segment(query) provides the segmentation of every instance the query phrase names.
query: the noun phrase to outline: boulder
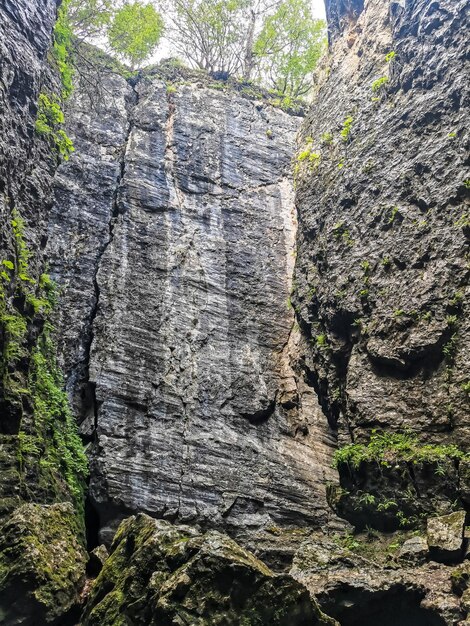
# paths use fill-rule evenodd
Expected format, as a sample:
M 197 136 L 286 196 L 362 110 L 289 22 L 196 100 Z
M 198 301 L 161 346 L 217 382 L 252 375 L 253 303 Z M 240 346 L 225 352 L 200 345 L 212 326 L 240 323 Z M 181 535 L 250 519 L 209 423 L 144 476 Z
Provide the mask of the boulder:
M 426 539 L 420 536 L 415 536 L 405 541 L 401 547 L 398 556 L 399 560 L 407 561 L 415 563 L 421 563 L 425 561 L 428 553 L 428 545 Z
M 72 505 L 68 503 L 50 505 L 26 504 L 16 509 L 0 526 L 0 622 L 9 626 L 36 626 L 40 624 L 54 622 L 78 603 L 79 595 L 84 583 L 86 552 L 77 539 L 77 519 Z
M 260 561 L 226 536 L 215 531 L 202 534 L 185 526 L 174 526 L 165 521 L 153 519 L 143 513 L 123 521 L 110 548 L 110 555 L 93 587 L 82 618 L 81 626 L 117 626 L 131 623 L 137 626 L 152 625 L 189 624 L 193 626 L 216 625 L 248 625 L 292 626 L 335 625 L 334 621 L 322 614 L 303 585 L 287 575 L 276 575 Z
M 427 540 L 430 550 L 431 558 L 436 561 L 441 562 L 450 562 L 458 560 L 462 556 L 464 539 L 465 511 L 459 511 L 446 515 L 427 519 Z

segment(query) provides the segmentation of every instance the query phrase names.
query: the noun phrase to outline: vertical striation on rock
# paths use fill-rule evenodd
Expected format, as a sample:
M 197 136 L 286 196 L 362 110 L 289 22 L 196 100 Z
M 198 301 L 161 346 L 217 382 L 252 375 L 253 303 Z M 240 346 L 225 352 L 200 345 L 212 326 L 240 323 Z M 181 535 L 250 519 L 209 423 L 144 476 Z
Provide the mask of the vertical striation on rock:
M 320 82 L 313 106 L 302 129 L 302 138 L 318 156 L 317 167 L 308 170 L 300 163 L 298 195 L 299 229 L 295 303 L 305 333 L 313 339 L 312 378 L 331 424 L 338 427 L 339 442 L 367 440 L 372 429 L 412 429 L 424 440 L 453 442 L 466 447 L 469 443 L 469 388 L 468 264 L 469 140 L 467 124 L 469 107 L 468 72 L 468 1 L 366 2 L 331 0 L 326 5 L 332 17 L 330 66 Z
M 69 104 L 68 126 L 76 151 L 73 159 L 59 168 L 55 180 L 55 201 L 50 214 L 47 253 L 52 276 L 58 278 L 64 294 L 64 306 L 60 306 L 57 313 L 57 322 L 61 330 L 59 345 L 63 368 L 67 373 L 67 385 L 75 412 L 82 424 L 82 433 L 89 437 L 94 429 L 95 412 L 94 389 L 89 383 L 88 369 L 94 318 L 98 307 L 99 291 L 97 273 L 101 258 L 110 242 L 116 213 L 116 201 L 130 127 L 128 112 L 134 103 L 136 95 L 125 79 L 114 73 L 105 73 L 96 77 L 88 71 L 84 76 L 77 75 L 78 83 Z
M 279 526 L 320 525 L 328 521 L 324 482 L 335 478 L 331 465 L 331 437 L 313 391 L 304 377 L 301 360 L 304 348 L 289 305 L 294 257 L 296 224 L 290 166 L 299 119 L 258 101 L 219 92 L 196 83 L 179 85 L 176 92 L 167 93 L 165 83 L 144 75 L 135 84 L 135 97 L 114 78 L 115 99 L 104 99 L 105 108 L 92 111 L 79 92 L 70 115 L 79 157 L 60 169 L 50 251 L 55 274 L 64 288 L 61 305 L 64 334 L 64 358 L 69 375 L 70 389 L 84 422 L 83 431 L 92 436 L 90 497 L 100 516 L 101 536 L 107 540 L 126 512 L 143 511 L 155 516 L 229 530 L 247 539 L 260 529 L 270 529 L 273 544 Z M 89 402 L 82 403 L 83 391 L 93 394 L 93 412 Z M 100 162 L 100 177 L 88 175 Z M 127 98 L 128 138 L 123 103 Z M 93 336 L 90 355 L 85 344 Z M 86 336 L 76 330 L 87 327 Z

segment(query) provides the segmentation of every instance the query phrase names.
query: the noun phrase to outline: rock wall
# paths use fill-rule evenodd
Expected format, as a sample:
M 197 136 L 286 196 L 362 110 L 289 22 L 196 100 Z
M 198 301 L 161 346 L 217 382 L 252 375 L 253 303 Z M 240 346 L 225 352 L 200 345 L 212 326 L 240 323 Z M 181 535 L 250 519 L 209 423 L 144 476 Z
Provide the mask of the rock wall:
M 53 335 L 49 314 L 54 302 L 54 289 L 47 272 L 45 252 L 48 216 L 52 203 L 52 181 L 58 162 L 57 151 L 49 137 L 39 136 L 35 128 L 40 93 L 48 94 L 52 100 L 59 101 L 60 81 L 50 53 L 58 3 L 54 0 L 40 2 L 0 0 L 0 370 L 0 621 L 6 626 L 54 623 L 77 605 L 85 576 L 86 553 L 83 546 L 83 477 L 86 461 L 65 394 L 61 391 L 62 379 L 56 364 Z
M 468 213 L 469 191 L 467 115 L 470 96 L 465 76 L 468 65 L 468 41 L 465 33 L 468 16 L 467 1 L 411 2 L 385 2 L 370 0 L 361 11 L 360 3 L 327 1 L 328 13 L 336 17 L 332 25 L 330 55 L 310 113 L 302 129 L 301 147 L 318 156 L 314 162 L 299 161 L 297 204 L 299 220 L 295 305 L 303 329 L 312 340 L 312 377 L 329 422 L 338 430 L 339 444 L 367 440 L 372 429 L 412 429 L 425 441 L 454 442 L 469 448 L 468 352 L 470 337 L 466 308 L 468 301 Z
M 326 525 L 329 515 L 325 497 L 325 480 L 336 480 L 331 465 L 332 439 L 313 390 L 305 380 L 300 358 L 304 350 L 290 303 L 296 227 L 291 176 L 291 157 L 300 120 L 260 101 L 218 91 L 196 82 L 168 87 L 163 81 L 149 75 L 138 78 L 133 88 L 118 76 L 105 78 L 103 103 L 94 108 L 85 90 L 78 89 L 68 117 L 78 154 L 60 169 L 48 252 L 54 276 L 64 288 L 60 306 L 64 362 L 69 375 L 69 388 L 91 449 L 90 501 L 99 518 L 100 538 L 109 541 L 118 522 L 129 512 L 144 511 L 157 517 L 225 529 L 249 542 L 253 537 L 284 550 L 289 543 L 280 528 Z

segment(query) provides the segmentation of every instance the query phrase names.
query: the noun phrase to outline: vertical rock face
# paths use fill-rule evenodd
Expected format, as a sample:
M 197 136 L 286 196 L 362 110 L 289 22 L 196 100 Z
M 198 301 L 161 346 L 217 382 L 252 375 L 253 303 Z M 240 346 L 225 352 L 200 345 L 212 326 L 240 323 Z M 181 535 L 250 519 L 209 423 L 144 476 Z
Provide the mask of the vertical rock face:
M 82 505 L 82 492 L 75 469 L 71 468 L 79 454 L 85 460 L 65 395 L 61 393 L 61 377 L 55 362 L 52 334 L 46 315 L 52 305 L 52 285 L 46 273 L 45 249 L 48 215 L 52 200 L 52 182 L 58 159 L 51 142 L 35 133 L 38 97 L 41 91 L 51 95 L 60 91 L 58 78 L 48 61 L 57 6 L 57 1 L 0 0 L 0 374 L 0 622 L 9 626 L 54 623 L 77 603 L 85 572 L 86 553 L 80 542 L 83 537 L 77 514 Z
M 31 352 L 41 326 L 41 319 L 26 300 L 22 285 L 27 282 L 29 293 L 36 289 L 39 276 L 44 267 L 44 240 L 47 228 L 47 213 L 50 203 L 55 161 L 47 144 L 35 136 L 35 127 L 38 95 L 43 86 L 54 87 L 54 76 L 46 58 L 51 42 L 52 31 L 56 16 L 56 1 L 50 0 L 39 4 L 21 0 L 17 2 L 3 1 L 0 5 L 0 257 L 0 516 L 12 510 L 25 495 L 21 484 L 36 483 L 35 476 L 21 477 L 18 460 L 20 456 L 18 434 L 27 431 L 26 423 L 31 416 L 31 407 L 25 395 Z M 18 250 L 21 244 L 24 249 L 21 270 Z M 18 223 L 14 227 L 14 217 L 24 220 L 24 228 Z
M 228 529 L 245 539 L 261 528 L 277 532 L 277 527 L 325 524 L 328 515 L 324 491 L 325 480 L 333 479 L 328 428 L 312 390 L 304 380 L 300 356 L 304 351 L 289 302 L 294 260 L 295 223 L 290 165 L 299 119 L 261 103 L 194 84 L 179 85 L 170 94 L 161 80 L 143 77 L 133 90 L 111 78 L 105 89 L 117 97 L 104 99 L 107 109 L 94 111 L 78 93 L 71 115 L 78 155 L 60 170 L 50 252 L 55 275 L 65 287 L 61 303 L 65 361 L 70 374 L 70 389 L 83 419 L 82 430 L 92 438 L 90 497 L 100 516 L 101 537 L 108 540 L 118 521 L 129 511 L 144 511 L 159 517 Z
M 468 69 L 468 1 L 394 2 L 371 0 L 365 4 L 332 0 L 326 4 L 332 20 L 331 66 L 319 85 L 315 101 L 302 132 L 302 140 L 317 157 L 315 167 L 299 162 L 298 201 L 299 226 L 295 305 L 305 333 L 313 339 L 312 378 L 331 424 L 337 425 L 340 443 L 367 439 L 372 429 L 412 429 L 424 440 L 458 443 L 463 449 L 469 445 L 469 371 L 468 278 L 469 194 L 468 131 L 469 91 L 465 76 Z

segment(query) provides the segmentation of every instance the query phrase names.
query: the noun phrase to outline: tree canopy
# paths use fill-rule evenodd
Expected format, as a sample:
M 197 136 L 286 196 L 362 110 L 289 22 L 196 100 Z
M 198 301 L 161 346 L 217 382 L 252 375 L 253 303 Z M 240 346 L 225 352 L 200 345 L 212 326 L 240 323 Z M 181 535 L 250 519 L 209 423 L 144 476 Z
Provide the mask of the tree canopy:
M 115 13 L 108 31 L 108 38 L 111 49 L 119 56 L 129 61 L 133 68 L 140 65 L 150 57 L 158 44 L 164 28 L 163 19 L 152 4 L 146 4 L 138 1 L 130 4 L 126 4 Z
M 254 45 L 254 54 L 259 59 L 262 72 L 271 85 L 282 95 L 293 97 L 298 97 L 306 94 L 310 89 L 311 85 L 312 73 L 325 47 L 325 26 L 323 20 L 313 20 L 308 0 L 284 0 L 277 8 L 273 14 L 267 16 L 264 22 L 262 30 Z
M 145 1 L 139 0 L 64 0 L 62 11 L 67 19 L 61 21 L 67 36 L 69 29 L 77 40 L 93 41 L 101 45 L 106 41 L 109 50 L 134 69 L 139 68 L 152 57 L 165 32 L 167 49 L 192 67 L 206 70 L 221 77 L 234 76 L 248 81 L 253 80 L 274 90 L 285 98 L 304 96 L 309 91 L 312 81 L 312 73 L 324 48 L 326 37 L 324 21 L 312 19 L 309 0 L 159 0 Z M 60 37 L 56 33 L 56 44 L 60 43 Z M 163 19 L 158 7 L 162 8 Z

